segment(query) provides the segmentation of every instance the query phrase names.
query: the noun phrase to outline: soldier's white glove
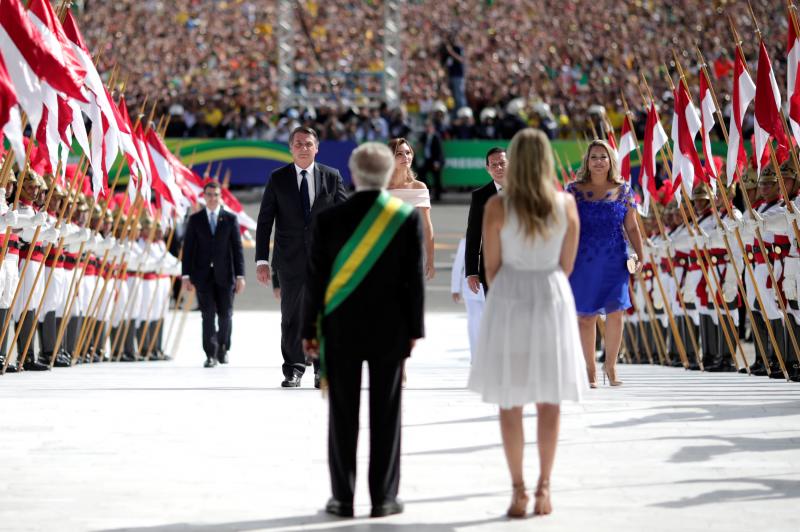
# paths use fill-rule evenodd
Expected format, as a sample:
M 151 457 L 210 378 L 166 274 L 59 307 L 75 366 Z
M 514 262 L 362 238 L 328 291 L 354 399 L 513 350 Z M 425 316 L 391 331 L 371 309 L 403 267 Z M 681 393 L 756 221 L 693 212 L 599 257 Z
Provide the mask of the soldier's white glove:
M 16 210 L 9 210 L 3 214 L 0 218 L 0 223 L 7 226 L 15 227 L 19 224 L 19 219 L 18 214 Z
M 58 240 L 59 236 L 59 232 L 56 228 L 52 227 L 47 229 L 46 229 L 40 233 L 40 238 L 42 242 L 47 243 L 54 243 Z
M 32 216 L 31 222 L 33 226 L 37 226 L 44 225 L 48 219 L 47 213 L 41 211 Z
M 114 246 L 115 248 L 116 240 L 114 237 L 107 237 L 109 238 L 105 238 L 103 242 L 98 246 L 98 250 L 100 251 L 104 251 L 111 250 Z

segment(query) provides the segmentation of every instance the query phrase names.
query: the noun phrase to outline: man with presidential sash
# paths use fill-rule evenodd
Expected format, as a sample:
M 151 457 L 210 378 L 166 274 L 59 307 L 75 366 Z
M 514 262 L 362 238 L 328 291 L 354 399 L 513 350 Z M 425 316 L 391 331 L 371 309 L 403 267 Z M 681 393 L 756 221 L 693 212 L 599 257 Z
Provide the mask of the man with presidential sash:
M 352 517 L 356 467 L 356 449 L 359 426 L 359 404 L 363 361 L 368 362 L 370 395 L 370 450 L 369 483 L 373 518 L 402 512 L 403 506 L 397 498 L 400 477 L 401 385 L 404 360 L 409 356 L 416 340 L 424 335 L 424 294 L 422 233 L 419 216 L 412 207 L 386 193 L 384 189 L 393 170 L 394 160 L 392 152 L 385 145 L 369 142 L 356 149 L 351 156 L 349 165 L 357 190 L 352 197 L 319 213 L 313 222 L 312 242 L 303 307 L 302 337 L 304 350 L 312 357 L 319 357 L 322 386 L 329 391 L 329 464 L 333 496 L 325 507 L 328 513 L 344 517 Z

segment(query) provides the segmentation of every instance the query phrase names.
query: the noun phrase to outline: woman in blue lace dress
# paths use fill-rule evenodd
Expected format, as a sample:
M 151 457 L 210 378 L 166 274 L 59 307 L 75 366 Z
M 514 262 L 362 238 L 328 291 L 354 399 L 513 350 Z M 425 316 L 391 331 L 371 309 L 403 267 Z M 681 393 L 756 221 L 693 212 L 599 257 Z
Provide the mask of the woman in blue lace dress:
M 616 378 L 616 362 L 621 345 L 623 325 L 623 312 L 631 306 L 628 288 L 629 273 L 627 267 L 628 255 L 626 237 L 634 251 L 637 271 L 641 269 L 642 241 L 636 218 L 636 203 L 630 186 L 621 180 L 614 151 L 604 140 L 594 140 L 589 146 L 576 180 L 566 188 L 576 198 L 580 220 L 580 237 L 577 257 L 570 281 L 575 299 L 582 345 L 591 388 L 597 385 L 595 358 L 596 324 L 598 315 L 605 315 L 605 355 L 604 370 L 612 387 L 623 383 Z

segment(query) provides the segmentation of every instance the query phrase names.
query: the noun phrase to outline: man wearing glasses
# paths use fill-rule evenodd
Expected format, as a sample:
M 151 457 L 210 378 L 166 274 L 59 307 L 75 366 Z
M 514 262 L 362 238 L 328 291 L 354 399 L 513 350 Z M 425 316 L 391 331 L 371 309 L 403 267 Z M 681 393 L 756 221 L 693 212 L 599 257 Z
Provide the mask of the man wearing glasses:
M 245 272 L 240 229 L 236 215 L 221 209 L 221 187 L 218 181 L 209 181 L 204 185 L 203 196 L 206 205 L 204 209 L 190 216 L 187 225 L 184 240 L 182 271 L 183 281 L 188 291 L 196 290 L 198 303 L 201 311 L 203 348 L 207 358 L 204 367 L 209 368 L 216 366 L 218 362 L 224 364 L 228 362 L 228 351 L 231 345 L 232 316 L 234 295 L 242 292 L 245 287 Z
M 465 252 L 465 272 L 469 289 L 475 294 L 479 293 L 482 285 L 485 293 L 487 288 L 482 251 L 482 228 L 484 208 L 487 201 L 504 187 L 507 160 L 505 148 L 493 147 L 486 154 L 486 168 L 492 179 L 488 184 L 473 191 L 469 210 Z
M 306 367 L 306 358 L 302 348 L 300 330 L 302 299 L 307 273 L 307 260 L 311 243 L 311 220 L 316 213 L 333 204 L 343 202 L 347 197 L 340 172 L 336 169 L 314 162 L 319 146 L 318 134 L 311 127 L 297 127 L 289 136 L 289 146 L 293 162 L 273 172 L 265 188 L 260 208 L 256 233 L 256 270 L 258 282 L 266 287 L 272 280 L 269 259 L 270 248 L 269 243 L 274 223 L 275 229 L 272 269 L 276 272 L 278 283 L 272 283 L 276 287 L 275 294 L 280 298 L 281 312 L 281 349 L 284 361 L 282 367 L 284 378 L 281 387 L 292 388 L 299 387 Z M 315 387 L 319 387 L 318 362 L 314 361 Z

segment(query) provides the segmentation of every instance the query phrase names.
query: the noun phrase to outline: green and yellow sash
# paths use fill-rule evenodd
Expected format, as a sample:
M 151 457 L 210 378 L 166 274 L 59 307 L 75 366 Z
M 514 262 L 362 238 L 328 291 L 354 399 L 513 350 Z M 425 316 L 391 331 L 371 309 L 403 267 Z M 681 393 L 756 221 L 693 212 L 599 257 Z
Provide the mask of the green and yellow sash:
M 381 191 L 370 209 L 337 255 L 333 263 L 329 282 L 326 289 L 323 311 L 318 317 L 317 326 L 318 337 L 320 344 L 320 376 L 323 390 L 327 387 L 325 351 L 325 344 L 321 326 L 322 318 L 332 312 L 354 292 L 380 257 L 399 229 L 413 211 L 413 207 L 385 191 Z

